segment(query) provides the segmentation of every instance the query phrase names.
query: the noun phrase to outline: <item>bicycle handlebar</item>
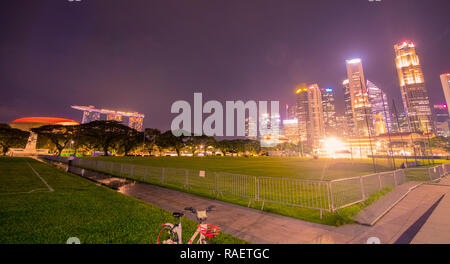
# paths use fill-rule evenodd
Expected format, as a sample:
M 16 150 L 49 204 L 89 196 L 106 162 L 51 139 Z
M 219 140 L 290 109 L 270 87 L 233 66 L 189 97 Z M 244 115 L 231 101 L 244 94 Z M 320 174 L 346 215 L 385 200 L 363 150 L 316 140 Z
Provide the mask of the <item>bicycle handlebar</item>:
M 195 213 L 198 211 L 194 208 L 192 207 L 188 207 L 184 208 L 184 210 L 189 211 L 193 212 L 191 213 Z M 211 212 L 214 207 L 215 209 L 215 206 L 213 205 L 211 206 L 210 206 L 206 208 L 206 212 Z
M 196 213 L 196 210 L 192 207 L 187 207 L 185 208 L 184 209 L 184 210 L 189 211 L 193 212 L 191 213 Z

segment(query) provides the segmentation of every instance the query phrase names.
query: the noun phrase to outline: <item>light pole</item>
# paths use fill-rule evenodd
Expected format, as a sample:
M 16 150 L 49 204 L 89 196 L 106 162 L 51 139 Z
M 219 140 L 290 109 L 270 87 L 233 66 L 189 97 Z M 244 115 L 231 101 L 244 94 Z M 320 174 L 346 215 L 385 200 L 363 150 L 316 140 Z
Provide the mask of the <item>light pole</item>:
M 389 141 L 390 150 L 392 157 L 394 168 L 394 170 L 396 170 L 395 157 L 393 151 L 391 139 L 391 134 L 390 125 L 386 122 L 388 122 L 387 117 L 388 116 L 386 112 L 386 106 L 384 100 L 384 95 L 383 93 L 381 94 L 383 107 L 384 112 L 385 124 L 388 131 L 388 135 Z

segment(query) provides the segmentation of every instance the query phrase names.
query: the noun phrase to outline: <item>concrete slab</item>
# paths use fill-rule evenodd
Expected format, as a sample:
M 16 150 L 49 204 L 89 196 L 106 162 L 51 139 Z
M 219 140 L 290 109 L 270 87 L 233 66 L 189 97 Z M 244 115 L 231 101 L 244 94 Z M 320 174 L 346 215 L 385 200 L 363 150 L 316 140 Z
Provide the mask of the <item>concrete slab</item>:
M 360 224 L 372 226 L 373 225 L 390 210 L 398 203 L 412 190 L 422 183 L 416 182 L 408 182 L 396 187 L 394 190 L 393 190 L 369 206 L 360 211 L 358 215 L 355 216 L 354 220 Z
M 417 234 L 412 241 L 412 243 L 417 244 L 439 244 L 441 243 L 450 244 L 450 185 L 448 191 L 443 198 L 431 215 Z

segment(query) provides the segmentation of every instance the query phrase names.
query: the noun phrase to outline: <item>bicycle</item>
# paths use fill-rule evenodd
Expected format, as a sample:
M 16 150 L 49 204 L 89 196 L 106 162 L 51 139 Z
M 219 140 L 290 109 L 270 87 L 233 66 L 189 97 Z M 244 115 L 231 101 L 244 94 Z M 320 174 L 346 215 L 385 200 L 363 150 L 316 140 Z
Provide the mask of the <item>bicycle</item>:
M 206 238 L 211 238 L 217 235 L 220 230 L 219 226 L 204 223 L 207 219 L 207 213 L 211 212 L 215 206 L 210 206 L 203 210 L 197 210 L 191 207 L 188 207 L 183 210 L 189 211 L 196 215 L 197 219 L 200 223 L 192 236 L 187 244 L 193 244 L 199 234 L 199 239 L 195 242 L 198 244 L 208 244 L 209 242 Z M 181 212 L 173 212 L 173 217 L 178 218 L 178 224 L 174 224 L 168 223 L 163 224 L 158 236 L 157 244 L 182 244 L 182 229 L 181 218 L 184 214 Z

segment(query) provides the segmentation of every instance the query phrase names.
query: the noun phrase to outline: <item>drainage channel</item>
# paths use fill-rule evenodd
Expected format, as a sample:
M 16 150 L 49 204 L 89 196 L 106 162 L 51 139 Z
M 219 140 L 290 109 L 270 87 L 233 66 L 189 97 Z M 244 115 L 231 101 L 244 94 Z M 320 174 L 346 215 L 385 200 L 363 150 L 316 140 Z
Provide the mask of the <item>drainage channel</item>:
M 123 188 L 127 186 L 135 184 L 135 181 L 123 178 L 115 177 L 111 176 L 107 174 L 89 170 L 87 169 L 71 166 L 66 165 L 68 164 L 63 163 L 45 160 L 39 160 L 44 162 L 62 169 L 73 174 L 75 174 L 82 177 L 94 182 L 115 190 L 119 191 Z

